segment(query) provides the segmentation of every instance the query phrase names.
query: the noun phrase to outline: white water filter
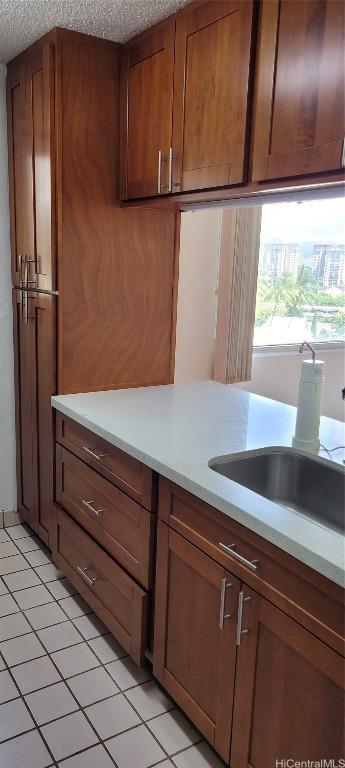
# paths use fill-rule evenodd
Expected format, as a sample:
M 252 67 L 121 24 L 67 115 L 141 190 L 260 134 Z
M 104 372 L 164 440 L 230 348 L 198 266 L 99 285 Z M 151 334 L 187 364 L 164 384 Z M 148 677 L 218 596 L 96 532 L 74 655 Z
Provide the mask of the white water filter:
M 312 348 L 313 355 L 313 359 L 304 361 L 302 364 L 301 371 L 295 433 L 292 444 L 294 447 L 313 452 L 318 452 L 320 448 L 319 430 L 320 422 L 322 393 L 324 378 L 324 373 L 325 365 L 323 361 L 315 360 L 315 353 Z M 304 351 L 304 345 L 301 346 L 300 351 Z

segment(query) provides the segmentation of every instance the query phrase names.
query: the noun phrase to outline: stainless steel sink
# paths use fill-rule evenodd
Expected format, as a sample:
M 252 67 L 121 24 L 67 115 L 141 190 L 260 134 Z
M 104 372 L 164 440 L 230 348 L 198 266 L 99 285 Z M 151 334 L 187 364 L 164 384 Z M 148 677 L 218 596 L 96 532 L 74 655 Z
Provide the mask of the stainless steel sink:
M 209 463 L 210 468 L 222 475 L 264 497 L 305 516 L 320 524 L 337 532 L 344 533 L 345 505 L 345 474 L 342 466 L 298 453 L 291 449 L 279 448 L 270 448 L 248 453 L 238 454 L 234 457 L 229 456 L 212 459 Z

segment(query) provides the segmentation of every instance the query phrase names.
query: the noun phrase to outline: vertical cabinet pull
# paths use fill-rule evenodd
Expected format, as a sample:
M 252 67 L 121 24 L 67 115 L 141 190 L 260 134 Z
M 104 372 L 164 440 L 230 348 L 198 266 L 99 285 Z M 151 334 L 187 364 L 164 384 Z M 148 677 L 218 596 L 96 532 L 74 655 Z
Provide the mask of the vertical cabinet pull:
M 232 586 L 232 582 L 227 582 L 227 577 L 223 577 L 221 582 L 220 601 L 219 624 L 219 629 L 223 630 L 224 626 L 224 621 L 231 618 L 231 614 L 225 614 L 225 608 L 226 590 Z
M 172 192 L 175 185 L 173 181 L 173 160 L 177 160 L 178 156 L 173 153 L 173 149 L 171 146 L 169 149 L 169 161 L 168 182 L 168 192 Z
M 243 609 L 244 603 L 249 601 L 252 599 L 249 597 L 245 597 L 242 589 L 239 594 L 238 611 L 237 623 L 236 640 L 236 646 L 240 646 L 241 642 L 241 638 L 243 634 L 248 634 L 249 630 L 247 629 L 242 629 Z
M 341 164 L 344 168 L 345 164 L 345 138 L 343 139 L 342 148 L 341 160 Z
M 158 164 L 157 183 L 157 190 L 158 194 L 161 194 L 161 176 L 162 156 L 162 152 L 160 149 L 158 152 Z

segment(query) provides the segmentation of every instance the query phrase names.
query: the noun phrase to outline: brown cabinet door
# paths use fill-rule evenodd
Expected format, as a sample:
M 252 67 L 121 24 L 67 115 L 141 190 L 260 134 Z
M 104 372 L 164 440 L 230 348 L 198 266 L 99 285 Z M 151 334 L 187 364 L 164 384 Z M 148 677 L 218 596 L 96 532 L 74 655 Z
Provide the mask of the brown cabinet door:
M 35 344 L 34 323 L 26 321 L 25 317 L 28 310 L 28 295 L 22 291 L 13 290 L 14 352 L 15 368 L 16 410 L 16 430 L 17 436 L 16 454 L 17 470 L 17 508 L 23 519 L 34 529 L 38 530 L 37 499 L 38 480 L 37 467 L 37 459 L 35 455 L 36 431 L 35 384 Z
M 243 585 L 241 591 L 244 600 L 240 641 L 237 654 L 236 683 L 234 703 L 233 728 L 230 763 L 232 768 L 276 768 L 277 761 L 289 758 L 293 761 L 319 761 L 321 757 L 336 764 L 343 757 L 344 733 L 344 659 L 296 622 L 255 592 Z
M 240 183 L 246 179 L 247 117 L 251 46 L 253 7 L 251 0 L 244 2 L 237 0 L 213 0 L 213 2 L 201 3 L 178 16 L 176 23 L 174 101 L 173 124 L 173 191 L 194 190 Z
M 55 391 L 55 297 L 42 295 L 38 296 L 24 291 L 14 290 L 14 321 L 17 449 L 17 496 L 18 510 L 25 521 L 40 534 L 41 538 L 48 544 L 54 521 L 53 494 L 53 443 L 52 412 L 50 400 Z
M 24 54 L 17 63 L 9 66 L 7 87 L 11 225 L 12 265 L 12 277 L 15 285 L 24 284 L 46 290 L 54 289 L 53 247 L 52 238 L 52 155 L 51 148 L 53 124 L 53 52 L 51 44 Z
M 158 522 L 157 570 L 155 604 L 155 627 L 153 661 L 155 675 L 222 757 L 228 761 L 229 755 L 236 653 L 235 632 L 237 601 L 240 582 L 214 561 L 169 528 L 163 522 Z
M 12 275 L 15 285 L 49 290 L 53 288 L 52 237 L 52 223 L 51 158 L 53 52 L 49 44 L 24 54 L 18 61 L 9 65 L 7 86 L 10 188 Z M 50 399 L 55 390 L 55 297 L 14 290 L 14 317 L 16 392 L 18 509 L 25 520 L 48 542 L 48 532 L 52 521 L 53 470 L 52 417 Z
M 259 31 L 259 40 L 256 102 L 253 145 L 253 181 L 310 174 L 316 172 L 334 171 L 343 165 L 344 113 L 344 4 L 340 0 L 263 0 Z
M 126 134 L 127 156 L 124 162 L 124 196 L 128 198 L 138 198 L 167 192 L 169 149 L 171 145 L 172 125 L 174 46 L 175 23 L 170 21 L 166 24 L 161 25 L 125 51 L 123 65 L 123 82 L 122 86 L 127 98 L 127 119 Z

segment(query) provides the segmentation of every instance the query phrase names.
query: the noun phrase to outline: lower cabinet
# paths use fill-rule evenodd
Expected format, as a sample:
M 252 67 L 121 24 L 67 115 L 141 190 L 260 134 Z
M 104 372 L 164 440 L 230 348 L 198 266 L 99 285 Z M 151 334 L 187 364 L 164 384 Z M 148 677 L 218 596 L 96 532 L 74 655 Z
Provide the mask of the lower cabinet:
M 236 610 L 240 588 L 240 582 L 214 561 L 160 521 L 158 525 L 156 590 L 155 597 L 155 626 L 153 664 L 154 674 L 217 751 L 226 761 L 229 757 L 236 659 Z
M 238 639 L 233 724 L 230 762 L 231 768 L 275 768 L 278 760 L 305 761 L 305 765 L 325 759 L 325 764 L 338 765 L 344 754 L 344 658 L 260 595 L 242 584 L 243 608 L 241 627 L 243 633 Z
M 344 660 L 341 656 L 270 602 L 224 569 L 219 564 L 165 524 L 159 520 L 158 534 L 154 654 L 154 674 L 225 761 L 230 762 L 231 768 L 275 768 L 277 759 L 309 760 L 334 759 L 336 765 L 343 755 L 344 733 Z
M 56 563 L 83 597 L 136 662 L 140 665 L 144 659 L 145 651 L 148 595 L 87 533 L 64 512 L 59 508 L 58 513 L 57 551 Z

